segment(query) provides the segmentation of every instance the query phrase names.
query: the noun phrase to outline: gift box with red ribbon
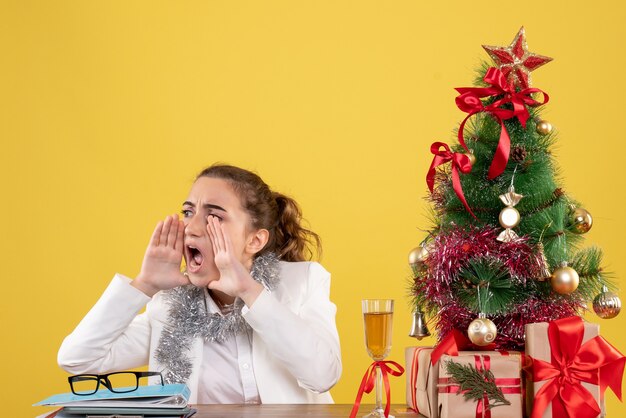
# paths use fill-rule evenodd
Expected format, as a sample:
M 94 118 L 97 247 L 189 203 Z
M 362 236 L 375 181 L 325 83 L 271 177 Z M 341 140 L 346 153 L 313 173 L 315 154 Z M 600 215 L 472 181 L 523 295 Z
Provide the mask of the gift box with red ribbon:
M 438 395 L 438 409 L 441 418 L 521 418 L 523 414 L 523 404 L 521 370 L 522 371 L 521 356 L 517 355 L 513 356 L 503 355 L 499 352 L 462 352 L 457 356 L 443 355 L 439 362 Z M 484 371 L 490 371 L 493 377 L 491 381 L 493 389 L 497 388 L 500 396 L 492 396 L 480 386 L 484 378 L 479 381 L 470 377 L 465 384 L 448 372 L 449 362 L 464 366 L 466 370 L 472 370 L 473 377 L 481 377 L 485 375 Z M 473 392 L 480 393 L 479 399 L 467 398 L 463 395 L 471 390 L 466 386 L 471 386 Z
M 438 416 L 437 411 L 437 392 L 438 364 L 433 365 L 431 362 L 431 354 L 434 347 L 407 347 L 405 350 L 406 372 L 406 395 L 407 405 L 415 411 L 428 418 L 435 418 Z
M 603 416 L 603 396 L 606 388 L 610 387 L 621 401 L 621 382 L 626 358 L 615 348 L 603 338 L 599 336 L 599 325 L 584 322 L 580 317 L 570 317 L 546 323 L 527 324 L 526 329 L 526 352 L 529 374 L 527 392 L 532 398 L 528 403 L 532 405 L 531 418 L 594 418 Z
M 508 357 L 515 358 L 515 362 L 520 363 L 521 353 L 514 351 L 477 351 L 468 351 L 475 348 L 461 332 L 452 332 L 435 347 L 409 347 L 405 348 L 406 382 L 406 401 L 409 408 L 428 418 L 437 418 L 439 414 L 439 390 L 440 362 L 444 355 L 455 356 L 489 355 L 491 357 Z

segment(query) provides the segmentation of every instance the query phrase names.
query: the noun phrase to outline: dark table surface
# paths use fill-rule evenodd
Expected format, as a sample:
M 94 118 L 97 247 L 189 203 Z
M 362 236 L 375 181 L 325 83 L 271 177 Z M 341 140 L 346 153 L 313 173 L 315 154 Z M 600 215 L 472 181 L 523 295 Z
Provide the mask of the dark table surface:
M 265 417 L 277 417 L 281 418 L 294 417 L 305 417 L 314 418 L 331 417 L 329 418 L 338 417 L 347 418 L 352 410 L 353 404 L 305 404 L 291 405 L 283 404 L 279 405 L 275 404 L 266 404 L 264 405 L 194 405 L 193 407 L 198 411 L 192 418 L 210 418 L 223 417 L 242 418 Z M 397 417 L 412 417 L 416 418 L 421 416 L 410 410 L 403 404 L 395 404 L 391 406 L 390 415 Z M 366 415 L 373 409 L 373 405 L 362 404 L 356 417 L 360 418 Z

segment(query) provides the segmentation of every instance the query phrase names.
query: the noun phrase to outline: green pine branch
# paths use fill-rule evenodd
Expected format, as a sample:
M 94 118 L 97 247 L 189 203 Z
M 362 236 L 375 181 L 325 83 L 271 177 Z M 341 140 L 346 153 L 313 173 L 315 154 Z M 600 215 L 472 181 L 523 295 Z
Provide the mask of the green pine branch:
M 486 408 L 489 409 L 499 406 L 510 405 L 510 403 L 504 396 L 501 389 L 495 382 L 495 378 L 491 370 L 478 370 L 471 365 L 463 365 L 448 360 L 445 364 L 447 374 L 451 375 L 451 380 L 460 387 L 460 391 L 466 400 L 477 402 L 483 399 L 486 393 L 490 401 Z
M 491 61 L 481 61 L 481 62 L 476 70 L 475 69 L 476 75 L 474 81 L 474 85 L 482 87 L 487 87 L 488 85 L 483 80 L 485 75 L 489 68 L 494 66 L 494 62 L 490 60 Z
M 574 254 L 569 265 L 579 274 L 579 285 L 577 291 L 585 300 L 592 300 L 595 296 L 601 292 L 603 284 L 613 291 L 618 291 L 612 279 L 612 274 L 603 270 L 601 266 L 603 252 L 599 247 L 590 247 L 581 250 Z
M 469 260 L 467 265 L 460 270 L 458 274 L 459 279 L 455 286 L 455 293 L 462 304 L 477 313 L 494 314 L 506 312 L 509 310 L 518 292 L 514 287 L 508 271 L 501 260 L 489 257 L 482 257 Z

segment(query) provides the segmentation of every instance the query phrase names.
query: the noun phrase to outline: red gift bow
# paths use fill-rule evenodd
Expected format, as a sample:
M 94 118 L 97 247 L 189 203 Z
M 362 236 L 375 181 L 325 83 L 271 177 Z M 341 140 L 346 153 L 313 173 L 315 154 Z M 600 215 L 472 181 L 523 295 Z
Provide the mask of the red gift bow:
M 467 88 L 455 88 L 460 94 L 455 100 L 458 107 L 463 111 L 469 113 L 460 126 L 458 133 L 459 142 L 469 152 L 463 138 L 464 128 L 467 120 L 476 113 L 487 112 L 494 116 L 501 126 L 500 137 L 496 151 L 488 172 L 488 179 L 493 179 L 501 174 L 506 167 L 510 152 L 510 138 L 503 121 L 516 117 L 525 129 L 526 122 L 530 116 L 526 105 L 534 107 L 546 104 L 549 100 L 549 96 L 541 90 L 536 88 L 527 88 L 517 92 L 513 84 L 509 83 L 504 75 L 499 69 L 492 67 L 487 72 L 483 80 L 491 86 L 484 88 L 471 87 Z M 505 96 L 486 107 L 480 99 L 483 98 L 501 95 Z M 531 93 L 543 93 L 543 102 L 539 102 L 531 97 Z M 514 106 L 512 110 L 499 107 L 510 102 Z
M 431 146 L 431 153 L 435 155 L 426 177 L 426 181 L 430 191 L 433 192 L 436 172 L 435 168 L 440 165 L 450 162 L 452 163 L 452 177 L 453 189 L 469 213 L 476 219 L 476 217 L 471 210 L 464 196 L 458 171 L 466 174 L 471 172 L 472 166 L 469 157 L 462 153 L 453 153 L 447 144 L 440 142 L 434 142 Z M 444 150 L 439 149 L 444 146 Z
M 547 381 L 535 395 L 531 418 L 540 418 L 551 401 L 553 417 L 595 418 L 601 413 L 600 408 L 590 392 L 581 385 L 581 381 L 599 385 L 602 399 L 605 389 L 609 386 L 621 401 L 621 382 L 626 358 L 601 336 L 594 337 L 581 346 L 584 333 L 583 320 L 579 317 L 570 317 L 549 322 L 548 335 L 551 351 L 551 363 L 536 359 L 532 360 L 533 382 Z
M 521 394 L 521 378 L 496 378 L 495 381 L 496 385 L 501 386 L 515 386 L 513 387 L 501 387 L 500 389 L 503 394 Z M 489 407 L 489 399 L 487 393 L 484 393 L 482 398 L 477 402 L 475 417 L 478 418 L 491 418 L 491 410 Z M 490 355 L 474 355 L 475 366 L 478 371 L 483 371 L 483 362 L 485 370 L 490 370 Z M 454 384 L 452 385 L 443 387 L 439 387 L 438 393 L 462 393 L 459 385 Z M 438 383 L 440 384 L 449 385 L 453 380 L 449 378 L 440 378 Z
M 374 387 L 376 375 L 376 368 L 379 367 L 381 371 L 384 383 L 386 396 L 386 405 L 384 413 L 386 418 L 389 416 L 390 406 L 390 390 L 388 374 L 395 376 L 401 376 L 404 372 L 404 368 L 396 362 L 392 361 L 374 361 L 368 368 L 363 378 L 353 407 L 349 418 L 355 418 L 359 408 L 363 393 L 370 393 Z M 388 364 L 395 366 L 398 370 L 393 370 Z
M 460 350 L 466 350 L 470 349 L 478 351 L 492 351 L 496 348 L 494 343 L 484 346 L 474 346 L 465 334 L 456 329 L 452 329 L 437 345 L 431 354 L 431 362 L 434 366 L 444 353 L 453 356 L 458 356 Z M 508 355 L 508 352 L 504 351 L 499 351 L 504 355 Z

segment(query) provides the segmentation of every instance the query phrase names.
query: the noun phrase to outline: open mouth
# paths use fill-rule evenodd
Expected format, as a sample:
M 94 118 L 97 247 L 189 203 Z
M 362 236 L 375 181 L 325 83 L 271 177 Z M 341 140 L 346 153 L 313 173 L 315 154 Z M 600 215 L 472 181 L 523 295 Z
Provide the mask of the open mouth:
M 200 250 L 192 246 L 186 246 L 187 257 L 187 270 L 192 273 L 196 273 L 202 266 L 204 258 Z

